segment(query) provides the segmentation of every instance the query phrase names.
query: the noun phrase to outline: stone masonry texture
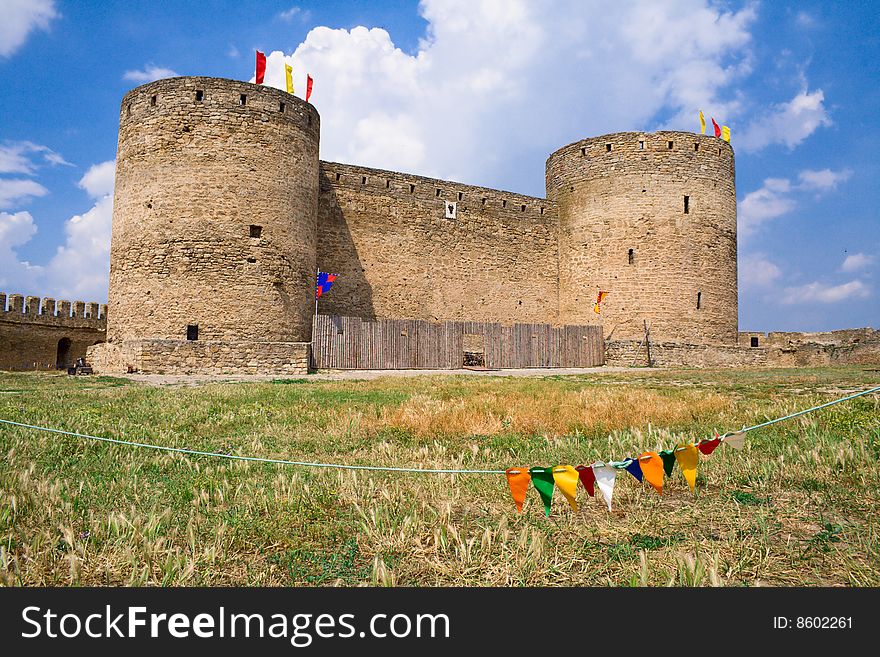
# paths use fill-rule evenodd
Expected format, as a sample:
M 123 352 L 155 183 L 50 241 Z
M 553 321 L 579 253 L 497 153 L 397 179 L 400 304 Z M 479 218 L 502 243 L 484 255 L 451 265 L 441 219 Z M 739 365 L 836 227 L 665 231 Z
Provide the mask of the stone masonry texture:
M 666 345 L 659 360 L 704 363 L 728 360 L 758 361 L 765 357 L 738 350 L 736 205 L 734 153 L 728 142 L 687 132 L 619 133 L 577 141 L 552 153 L 546 163 L 546 199 L 418 176 L 319 160 L 320 119 L 312 105 L 277 89 L 224 79 L 185 76 L 158 81 L 130 90 L 121 104 L 111 251 L 108 342 L 88 350 L 98 369 L 109 371 L 304 371 L 308 365 L 317 268 L 339 275 L 331 291 L 319 301 L 320 313 L 369 319 L 462 320 L 503 323 L 602 324 L 614 360 L 626 359 L 649 326 L 653 343 Z M 592 311 L 598 290 L 608 291 L 600 316 Z M 704 356 L 710 346 L 735 355 Z

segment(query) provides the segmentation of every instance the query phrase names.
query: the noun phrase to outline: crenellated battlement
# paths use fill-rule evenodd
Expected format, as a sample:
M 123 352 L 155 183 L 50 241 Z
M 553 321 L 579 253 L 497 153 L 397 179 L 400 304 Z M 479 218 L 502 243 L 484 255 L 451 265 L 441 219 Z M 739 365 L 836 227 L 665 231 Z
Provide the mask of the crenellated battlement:
M 47 326 L 77 328 L 90 328 L 102 331 L 106 330 L 107 312 L 107 305 L 94 302 L 59 300 L 49 297 L 25 296 L 0 292 L 0 320 L 22 324 L 37 324 Z

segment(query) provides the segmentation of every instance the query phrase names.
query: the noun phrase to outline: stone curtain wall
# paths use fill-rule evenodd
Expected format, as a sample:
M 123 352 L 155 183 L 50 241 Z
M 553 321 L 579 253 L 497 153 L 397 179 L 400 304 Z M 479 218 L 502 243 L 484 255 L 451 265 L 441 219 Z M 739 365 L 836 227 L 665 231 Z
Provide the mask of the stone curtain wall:
M 105 340 L 107 306 L 79 301 L 68 301 L 11 294 L 0 293 L 0 370 L 51 370 L 59 366 L 66 367 L 74 364 L 77 358 L 85 356 L 88 347 Z M 59 341 L 68 339 L 71 345 L 59 364 Z
M 654 133 L 617 133 L 575 142 L 553 153 L 546 163 L 547 196 L 558 203 L 560 228 L 560 322 L 581 323 L 589 320 L 598 290 L 609 291 L 601 312 L 606 336 L 616 339 L 642 338 L 646 319 L 655 340 L 736 344 L 737 332 L 736 211 L 733 150 L 721 139 L 684 132 L 665 131 Z
M 318 265 L 322 271 L 340 274 L 330 293 L 319 302 L 321 314 L 381 318 L 552 323 L 557 323 L 557 228 L 555 204 L 544 199 L 405 174 L 322 161 L 318 229 Z M 455 219 L 446 218 L 446 201 L 457 203 Z
M 111 253 L 109 341 L 144 338 L 186 340 L 188 325 L 198 325 L 199 340 L 308 342 L 313 311 L 318 180 L 319 116 L 311 105 L 278 89 L 229 80 L 193 77 L 165 79 L 136 88 L 125 96 L 121 105 Z

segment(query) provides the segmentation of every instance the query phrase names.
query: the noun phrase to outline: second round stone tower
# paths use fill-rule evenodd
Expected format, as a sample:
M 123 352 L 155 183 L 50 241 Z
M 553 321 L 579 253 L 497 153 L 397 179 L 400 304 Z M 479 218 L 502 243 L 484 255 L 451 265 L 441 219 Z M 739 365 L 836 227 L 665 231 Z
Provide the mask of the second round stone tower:
M 623 132 L 586 139 L 561 148 L 548 158 L 546 170 L 547 198 L 557 202 L 559 217 L 559 322 L 564 324 L 603 323 L 605 339 L 642 339 L 647 321 L 652 340 L 681 342 L 735 344 L 738 331 L 736 205 L 733 151 L 727 141 L 686 132 L 665 131 L 654 133 Z M 598 317 L 593 308 L 599 290 L 609 292 Z
M 301 343 L 311 340 L 316 255 L 316 221 L 319 174 L 319 116 L 311 105 L 278 89 L 230 80 L 201 77 L 163 79 L 131 90 L 122 101 L 116 171 L 110 280 L 108 342 L 125 345 L 126 340 Z

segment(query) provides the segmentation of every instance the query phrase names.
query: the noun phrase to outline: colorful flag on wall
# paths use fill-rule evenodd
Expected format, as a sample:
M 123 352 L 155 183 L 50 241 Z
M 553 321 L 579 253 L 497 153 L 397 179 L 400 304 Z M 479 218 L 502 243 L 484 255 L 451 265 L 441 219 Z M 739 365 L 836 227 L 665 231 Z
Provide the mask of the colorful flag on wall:
M 256 61 L 255 80 L 256 84 L 263 84 L 264 80 L 265 73 L 266 67 L 266 58 L 265 54 L 257 50 L 256 53 Z
M 601 303 L 608 294 L 608 292 L 603 291 L 599 291 L 596 302 L 593 309 L 596 314 L 600 314 L 601 307 Z
M 728 126 L 722 126 L 722 139 L 727 142 L 729 143 L 730 141 L 730 130 Z
M 319 271 L 317 276 L 316 289 L 316 299 L 319 299 L 323 294 L 327 293 L 332 286 L 338 275 Z
M 311 76 L 307 74 L 306 93 L 306 102 L 308 102 L 310 98 L 312 92 L 313 84 L 313 80 Z
M 715 136 L 716 137 L 720 137 L 721 135 L 721 129 L 714 119 L 713 117 L 711 120 L 713 125 Z
M 701 134 L 705 134 L 706 126 L 706 124 L 703 112 L 700 109 L 699 113 L 700 127 L 701 128 L 700 132 Z
M 290 94 L 294 94 L 294 89 L 292 77 L 292 72 L 293 70 L 291 65 L 285 63 L 286 92 Z

